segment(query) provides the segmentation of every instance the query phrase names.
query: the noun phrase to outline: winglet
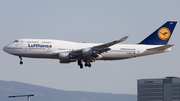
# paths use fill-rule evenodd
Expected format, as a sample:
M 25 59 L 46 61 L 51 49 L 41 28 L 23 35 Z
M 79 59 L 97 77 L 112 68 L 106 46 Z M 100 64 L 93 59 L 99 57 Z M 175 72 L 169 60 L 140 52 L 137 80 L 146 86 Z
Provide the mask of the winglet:
M 121 42 L 126 40 L 129 36 L 126 36 L 124 37 L 119 40 L 117 40 Z

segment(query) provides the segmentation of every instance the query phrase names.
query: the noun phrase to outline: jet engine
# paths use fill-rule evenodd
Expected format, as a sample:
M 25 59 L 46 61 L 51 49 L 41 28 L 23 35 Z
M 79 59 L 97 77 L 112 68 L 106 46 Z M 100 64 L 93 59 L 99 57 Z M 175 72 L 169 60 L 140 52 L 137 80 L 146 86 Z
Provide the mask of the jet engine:
M 86 48 L 82 49 L 82 54 L 87 56 L 90 55 L 98 54 L 100 52 L 98 50 L 94 50 L 91 48 Z
M 66 63 L 75 62 L 76 61 L 75 56 L 74 56 L 69 53 L 59 53 L 60 64 L 61 63 Z

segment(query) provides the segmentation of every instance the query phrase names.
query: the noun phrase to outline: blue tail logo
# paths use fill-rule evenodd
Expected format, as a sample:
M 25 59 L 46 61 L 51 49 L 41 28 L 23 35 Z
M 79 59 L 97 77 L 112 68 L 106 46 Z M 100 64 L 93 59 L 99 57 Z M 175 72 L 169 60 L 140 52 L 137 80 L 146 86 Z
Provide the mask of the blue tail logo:
M 168 42 L 170 38 L 177 23 L 177 21 L 167 21 L 166 23 L 159 28 L 146 38 L 142 41 L 138 44 L 156 45 L 167 45 Z

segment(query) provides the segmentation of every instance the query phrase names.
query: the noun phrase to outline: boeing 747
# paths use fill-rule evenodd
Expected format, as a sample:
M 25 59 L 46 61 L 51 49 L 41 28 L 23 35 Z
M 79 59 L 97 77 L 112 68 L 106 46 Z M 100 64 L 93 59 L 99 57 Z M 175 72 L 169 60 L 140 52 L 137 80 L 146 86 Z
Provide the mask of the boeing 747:
M 96 61 L 99 60 L 119 60 L 132 58 L 149 55 L 166 52 L 170 51 L 173 44 L 168 44 L 168 42 L 172 34 L 177 22 L 175 21 L 167 21 L 165 24 L 160 27 L 146 38 L 144 40 L 137 44 L 117 44 L 124 41 L 129 37 L 127 36 L 126 36 L 118 40 L 102 44 L 100 43 L 81 43 L 66 41 L 59 40 L 43 39 L 18 39 L 16 40 L 12 43 L 4 47 L 3 50 L 8 53 L 17 56 L 19 56 L 20 60 L 20 64 L 23 64 L 22 57 L 37 58 L 59 59 L 60 63 L 64 63 L 77 62 L 81 69 L 83 68 L 83 63 L 84 61 L 84 66 L 89 67 L 91 67 L 91 63 Z

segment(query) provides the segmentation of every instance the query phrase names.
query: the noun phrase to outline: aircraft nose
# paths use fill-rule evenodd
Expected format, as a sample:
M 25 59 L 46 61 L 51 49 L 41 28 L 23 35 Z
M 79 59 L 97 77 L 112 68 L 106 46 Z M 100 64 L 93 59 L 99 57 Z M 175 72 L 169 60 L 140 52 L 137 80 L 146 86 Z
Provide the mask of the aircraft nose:
M 14 45 L 10 44 L 3 47 L 3 49 L 4 51 L 10 54 L 13 54 L 14 53 L 13 46 Z
M 3 49 L 6 53 L 7 51 L 7 46 L 3 47 Z
M 3 50 L 8 53 L 10 53 L 10 50 L 8 49 L 9 45 L 7 45 L 3 47 Z

